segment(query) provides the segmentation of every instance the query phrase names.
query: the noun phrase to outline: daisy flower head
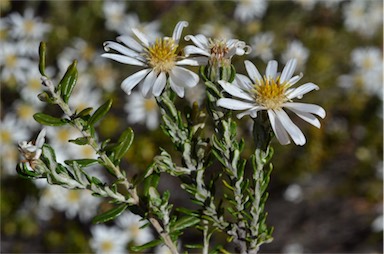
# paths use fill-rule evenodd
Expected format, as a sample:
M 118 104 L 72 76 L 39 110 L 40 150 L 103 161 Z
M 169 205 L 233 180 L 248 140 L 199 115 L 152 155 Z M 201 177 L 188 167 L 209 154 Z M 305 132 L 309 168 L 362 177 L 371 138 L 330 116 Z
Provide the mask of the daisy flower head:
M 185 40 L 190 40 L 196 45 L 189 45 L 184 48 L 185 56 L 194 55 L 198 55 L 191 60 L 196 61 L 197 65 L 203 65 L 201 66 L 209 65 L 211 70 L 215 73 L 216 78 L 220 67 L 226 68 L 230 68 L 232 56 L 236 55 L 241 56 L 245 54 L 249 54 L 251 52 L 251 48 L 245 42 L 235 39 L 208 39 L 205 35 L 201 34 L 194 35 L 189 35 L 185 36 Z
M 133 28 L 132 31 L 135 37 L 125 35 L 117 37 L 117 41 L 123 44 L 111 41 L 104 42 L 104 49 L 107 51 L 114 50 L 119 53 L 104 53 L 102 56 L 116 61 L 121 63 L 143 67 L 143 69 L 126 78 L 121 85 L 122 89 L 129 95 L 134 87 L 140 84 L 142 95 L 146 97 L 161 95 L 168 82 L 170 87 L 179 97 L 183 97 L 185 92 L 185 88 L 193 87 L 197 84 L 199 79 L 198 75 L 189 70 L 179 65 L 196 65 L 196 61 L 180 57 L 177 52 L 182 31 L 189 23 L 185 21 L 179 21 L 176 26 L 171 37 L 158 38 L 155 40 L 151 40 L 150 37 L 144 34 L 137 29 Z
M 118 228 L 114 227 L 108 227 L 104 225 L 96 225 L 91 228 L 92 237 L 89 242 L 91 249 L 97 254 L 119 254 L 128 253 L 127 248 L 128 239 L 124 235 Z
M 232 110 L 244 110 L 236 116 L 239 118 L 249 114 L 252 118 L 256 118 L 259 111 L 267 111 L 271 127 L 281 145 L 290 144 L 290 138 L 298 145 L 304 145 L 306 141 L 305 137 L 301 130 L 294 124 L 285 111 L 284 108 L 292 111 L 299 117 L 311 124 L 319 128 L 320 124 L 319 120 L 314 115 L 324 118 L 326 113 L 324 109 L 318 105 L 293 102 L 294 98 L 301 99 L 303 95 L 313 90 L 319 90 L 318 86 L 312 83 L 307 83 L 296 88 L 291 87 L 301 79 L 302 74 L 293 76 L 297 62 L 294 58 L 288 61 L 281 74 L 277 72 L 278 65 L 276 60 L 269 61 L 267 66 L 265 75 L 262 77 L 254 64 L 247 60 L 245 62 L 245 67 L 249 77 L 238 73 L 233 84 L 220 80 L 219 83 L 226 92 L 234 97 L 232 98 L 222 98 L 217 101 L 217 105 Z

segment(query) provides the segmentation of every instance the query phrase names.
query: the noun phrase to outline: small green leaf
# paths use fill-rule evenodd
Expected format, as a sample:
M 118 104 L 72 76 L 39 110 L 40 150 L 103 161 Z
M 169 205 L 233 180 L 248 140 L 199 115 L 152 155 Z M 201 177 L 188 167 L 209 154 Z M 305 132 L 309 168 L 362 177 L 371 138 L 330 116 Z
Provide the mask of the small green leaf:
M 89 126 L 90 125 L 93 125 L 101 119 L 110 109 L 112 105 L 112 101 L 113 100 L 109 99 L 102 105 L 98 108 L 90 118 L 88 121 Z
M 42 177 L 40 176 L 42 175 L 33 171 L 31 171 L 27 168 L 26 163 L 19 163 L 16 168 L 16 170 L 19 175 L 20 176 L 27 179 L 34 179 Z
M 85 145 L 89 143 L 89 138 L 87 137 L 79 137 L 79 138 L 72 140 L 68 140 L 69 142 L 74 143 L 78 145 Z
M 149 191 L 150 187 L 157 187 L 160 179 L 160 175 L 157 173 L 153 173 L 146 178 L 145 177 L 144 184 L 144 196 L 148 196 L 149 195 Z
M 75 160 L 65 160 L 64 162 L 68 165 L 73 166 L 73 165 L 75 162 L 82 167 L 85 167 L 97 164 L 98 162 L 98 160 L 94 159 L 77 159 Z
M 51 104 L 56 104 L 55 100 L 46 92 L 41 92 L 43 93 L 38 94 L 38 99 L 43 102 L 45 102 Z
M 40 42 L 39 49 L 39 69 L 40 73 L 42 76 L 46 76 L 45 74 L 45 70 L 46 54 L 46 43 L 44 42 Z
M 130 128 L 126 129 L 121 135 L 118 140 L 119 145 L 116 147 L 115 152 L 114 159 L 118 161 L 124 156 L 130 147 L 133 141 L 134 135 L 133 130 Z
M 102 214 L 98 215 L 93 218 L 92 223 L 96 224 L 99 223 L 103 223 L 114 219 L 126 210 L 128 206 L 127 204 L 123 204 L 110 210 Z
M 73 62 L 68 68 L 65 74 L 59 84 L 58 87 L 60 87 L 61 91 L 61 95 L 65 103 L 66 102 L 67 103 L 75 85 L 77 80 L 78 74 L 76 66 L 77 66 L 77 60 L 74 60 Z
M 78 113 L 77 113 L 75 117 L 78 118 L 78 117 L 82 117 L 90 115 L 90 114 L 93 109 L 92 107 L 88 107 L 84 109 Z
M 155 247 L 163 242 L 161 241 L 163 240 L 158 239 L 156 240 L 154 240 L 142 245 L 138 246 L 132 246 L 131 249 L 132 251 L 137 252 L 142 252 L 147 249 Z
M 191 227 L 199 223 L 200 221 L 200 219 L 196 217 L 190 216 L 185 216 L 180 219 L 177 220 L 171 227 L 171 232 L 178 231 L 180 231 L 186 228 Z
M 70 121 L 66 119 L 57 118 L 43 113 L 37 113 L 33 115 L 33 118 L 39 123 L 44 125 L 53 126 L 61 126 L 66 124 Z

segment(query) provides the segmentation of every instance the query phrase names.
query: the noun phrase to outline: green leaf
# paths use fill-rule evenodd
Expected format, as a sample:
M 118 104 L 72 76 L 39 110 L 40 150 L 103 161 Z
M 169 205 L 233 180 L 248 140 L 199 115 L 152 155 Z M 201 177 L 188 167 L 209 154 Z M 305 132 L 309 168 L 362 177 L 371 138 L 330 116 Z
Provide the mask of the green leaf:
M 89 138 L 87 137 L 79 137 L 79 138 L 72 140 L 68 140 L 69 142 L 79 145 L 85 145 L 89 143 Z
M 61 95 L 65 103 L 67 103 L 75 85 L 77 80 L 78 74 L 76 66 L 77 66 L 77 60 L 74 60 L 72 64 L 68 67 L 66 72 L 59 84 L 58 87 L 60 87 L 61 91 Z
M 20 176 L 27 179 L 34 179 L 42 177 L 40 176 L 42 175 L 33 171 L 31 171 L 27 168 L 26 163 L 19 163 L 16 168 L 16 170 L 19 175 Z
M 46 43 L 44 42 L 40 42 L 39 49 L 39 69 L 40 73 L 42 76 L 46 76 L 45 74 L 46 50 Z
M 55 100 L 46 92 L 41 92 L 43 93 L 38 94 L 38 99 L 43 102 L 45 102 L 51 104 L 56 104 Z
M 73 165 L 75 162 L 82 167 L 85 167 L 93 165 L 98 163 L 98 160 L 94 159 L 77 159 L 75 160 L 65 160 L 64 162 L 68 165 L 73 166 Z
M 33 118 L 39 123 L 44 125 L 53 126 L 61 126 L 66 124 L 70 121 L 66 119 L 57 118 L 43 113 L 37 113 L 33 115 Z
M 109 99 L 102 105 L 98 108 L 90 118 L 88 121 L 89 126 L 90 125 L 94 125 L 97 122 L 110 110 L 112 103 L 112 99 Z
M 134 135 L 133 130 L 130 128 L 126 129 L 121 135 L 118 140 L 119 145 L 116 147 L 115 152 L 114 159 L 118 161 L 124 156 L 130 147 L 133 141 Z
M 96 224 L 99 223 L 103 223 L 114 219 L 126 210 L 128 206 L 128 204 L 123 204 L 110 210 L 102 214 L 98 215 L 93 218 L 92 223 Z
M 186 228 L 191 227 L 199 223 L 200 221 L 200 219 L 196 217 L 190 216 L 185 216 L 180 219 L 179 219 L 172 225 L 171 226 L 171 232 L 178 231 L 180 231 Z
M 82 117 L 90 115 L 90 114 L 93 109 L 92 107 L 88 107 L 84 109 L 75 115 L 77 116 L 75 117 Z
M 144 184 L 144 196 L 148 196 L 149 194 L 149 188 L 152 187 L 157 187 L 160 179 L 160 175 L 159 174 L 154 172 L 146 178 L 145 177 Z
M 152 241 L 151 241 L 145 244 L 138 246 L 132 246 L 131 249 L 132 251 L 137 252 L 142 252 L 147 249 L 155 247 L 163 242 L 161 241 L 163 240 L 157 239 Z

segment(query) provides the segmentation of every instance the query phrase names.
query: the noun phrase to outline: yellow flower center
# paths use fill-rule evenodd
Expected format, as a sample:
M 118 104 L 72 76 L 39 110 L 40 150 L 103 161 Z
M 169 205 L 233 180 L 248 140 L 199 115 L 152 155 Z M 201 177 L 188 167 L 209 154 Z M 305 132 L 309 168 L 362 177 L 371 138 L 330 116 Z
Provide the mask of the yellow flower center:
M 16 107 L 17 114 L 20 118 L 25 120 L 30 119 L 32 119 L 32 117 L 35 112 L 31 105 L 26 104 L 22 103 L 23 104 L 18 105 L 17 109 Z
M 280 109 L 282 104 L 287 101 L 287 99 L 285 93 L 288 86 L 286 83 L 280 84 L 279 80 L 279 76 L 276 80 L 274 79 L 269 79 L 265 76 L 263 80 L 260 84 L 255 84 L 254 86 L 254 90 L 256 98 L 256 102 L 261 105 L 267 108 L 268 109 Z
M 152 67 L 157 73 L 164 72 L 169 73 L 175 65 L 176 60 L 177 56 L 176 52 L 178 44 L 175 44 L 174 40 L 169 38 L 165 38 L 163 39 L 157 39 L 155 43 L 148 48 L 146 53 L 146 57 L 149 63 L 150 67 Z
M 155 100 L 153 99 L 146 99 L 144 103 L 144 107 L 147 113 L 148 112 L 153 111 L 156 107 L 157 105 Z
M 5 65 L 9 68 L 11 68 L 16 67 L 17 63 L 17 56 L 13 54 L 9 55 L 8 54 L 5 58 Z
M 12 139 L 12 136 L 10 132 L 6 130 L 2 130 L 0 133 L 1 140 L 3 144 L 6 144 L 11 143 Z
M 101 249 L 103 253 L 110 253 L 113 249 L 113 243 L 109 241 L 103 241 L 101 244 Z
M 33 31 L 35 27 L 35 23 L 34 20 L 26 20 L 23 25 L 24 25 L 24 31 L 29 34 L 31 34 Z
M 80 200 L 80 195 L 79 191 L 75 190 L 70 190 L 67 197 L 69 202 L 74 203 L 78 203 Z

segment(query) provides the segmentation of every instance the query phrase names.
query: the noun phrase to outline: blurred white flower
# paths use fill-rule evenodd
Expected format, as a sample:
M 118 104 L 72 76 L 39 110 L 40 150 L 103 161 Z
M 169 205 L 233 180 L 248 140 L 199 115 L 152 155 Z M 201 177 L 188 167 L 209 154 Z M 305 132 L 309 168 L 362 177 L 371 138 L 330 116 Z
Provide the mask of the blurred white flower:
M 208 37 L 212 38 L 223 39 L 233 38 L 233 34 L 230 28 L 229 27 L 217 22 L 215 23 L 210 23 L 204 24 L 200 27 L 199 32 L 199 33 L 203 34 Z
M 123 235 L 127 237 L 128 241 L 133 241 L 135 245 L 140 245 L 144 244 L 153 240 L 153 236 L 149 227 L 144 227 L 148 222 L 148 221 L 139 216 L 128 211 L 120 215 L 116 220 L 116 225 L 123 231 L 122 234 Z
M 150 40 L 151 36 L 146 35 L 134 28 L 132 30 L 137 39 L 127 35 L 117 37 L 117 41 L 123 43 L 124 45 L 111 41 L 104 42 L 104 47 L 107 52 L 112 49 L 120 53 L 105 53 L 101 56 L 126 64 L 143 67 L 144 69 L 139 71 L 128 77 L 121 84 L 122 89 L 130 96 L 132 89 L 140 83 L 142 95 L 146 97 L 155 96 L 159 96 L 163 91 L 168 82 L 170 87 L 179 97 L 183 97 L 185 92 L 185 87 L 194 87 L 197 83 L 199 79 L 197 74 L 178 65 L 195 65 L 194 61 L 189 61 L 189 59 L 182 59 L 177 55 L 177 51 L 179 42 L 183 28 L 189 24 L 185 21 L 180 21 L 176 26 L 171 37 L 158 38 L 154 41 Z
M 147 35 L 150 41 L 155 41 L 156 39 L 157 38 L 162 36 L 162 35 L 159 30 L 160 26 L 161 23 L 157 20 L 150 22 L 140 22 L 138 15 L 136 13 L 132 13 L 125 16 L 121 26 L 120 26 L 115 30 L 120 34 L 134 36 L 133 32 L 131 28 L 134 28 L 146 35 Z
M 283 195 L 285 200 L 290 201 L 288 202 L 298 203 L 302 201 L 303 199 L 303 191 L 300 185 L 296 184 L 290 184 L 285 191 Z
M 78 77 L 77 84 L 74 89 L 72 93 L 71 98 L 69 102 L 70 107 L 78 112 L 88 107 L 92 107 L 95 110 L 101 105 L 102 101 L 102 92 L 100 88 L 96 87 L 93 82 L 92 75 L 84 73 Z
M 124 106 L 124 110 L 128 113 L 127 117 L 128 123 L 133 124 L 139 123 L 140 124 L 144 124 L 149 130 L 153 130 L 159 127 L 159 109 L 156 101 L 153 97 L 149 98 L 144 98 L 139 92 L 133 92 L 128 98 L 127 96 L 127 101 Z
M 374 36 L 377 30 L 382 27 L 383 21 L 383 13 L 382 15 L 383 6 L 382 1 L 370 1 L 354 0 L 343 5 L 344 24 L 347 30 L 359 33 L 361 35 L 366 37 L 370 37 Z
M 7 16 L 7 20 L 9 24 L 10 31 L 9 33 L 13 38 L 18 39 L 32 39 L 36 41 L 42 40 L 45 33 L 49 32 L 51 30 L 51 26 L 42 22 L 40 17 L 35 16 L 33 9 L 28 8 L 24 12 L 23 16 L 16 12 L 12 13 Z
M 382 214 L 377 217 L 376 217 L 374 221 L 372 222 L 371 227 L 374 232 L 382 232 L 384 227 L 383 214 Z
M 124 1 L 110 1 L 108 0 L 103 2 L 103 13 L 106 20 L 105 25 L 108 30 L 114 31 L 118 31 L 119 27 L 123 26 L 123 24 L 125 16 L 126 7 L 126 2 Z
M 283 248 L 282 253 L 287 254 L 299 254 L 304 253 L 304 249 L 302 245 L 299 243 L 292 243 L 285 245 Z
M 19 82 L 23 82 L 23 83 L 27 80 L 27 76 L 28 72 L 27 71 L 30 67 L 36 64 L 28 58 L 20 55 L 20 51 L 19 44 L 15 43 L 7 42 L 5 43 L 1 43 L 0 59 L 1 75 L 1 81 L 5 82 L 14 81 Z
M 91 228 L 92 237 L 89 242 L 91 249 L 97 254 L 119 254 L 128 253 L 127 249 L 126 249 L 128 241 L 122 232 L 122 231 L 115 227 L 108 227 L 104 225 L 96 225 Z
M 315 6 L 317 2 L 320 2 L 317 0 L 291 0 L 293 1 L 301 5 L 301 6 L 304 10 L 309 11 L 313 10 L 313 9 Z
M 16 114 L 21 124 L 22 124 L 26 127 L 32 131 L 32 130 L 36 130 L 40 125 L 39 123 L 34 120 L 33 115 L 41 110 L 44 105 L 42 104 L 44 103 L 36 104 L 26 101 L 20 100 L 16 100 L 12 105 L 13 111 L 17 113 Z
M 296 98 L 301 99 L 303 95 L 313 90 L 319 90 L 318 86 L 312 83 L 307 83 L 296 88 L 291 87 L 301 79 L 302 74 L 292 77 L 296 66 L 296 59 L 291 59 L 284 68 L 281 74 L 277 73 L 277 69 L 278 65 L 276 61 L 270 61 L 267 66 L 265 76 L 262 77 L 254 64 L 247 60 L 245 62 L 245 67 L 250 78 L 244 75 L 237 74 L 233 84 L 220 80 L 219 83 L 226 92 L 235 98 L 222 98 L 218 100 L 217 105 L 232 110 L 240 110 L 244 111 L 236 116 L 239 118 L 249 114 L 252 118 L 257 118 L 257 113 L 262 110 L 266 110 L 268 114 L 271 126 L 279 142 L 284 145 L 290 143 L 290 136 L 296 145 L 304 145 L 306 141 L 305 137 L 301 130 L 293 123 L 283 108 L 287 108 L 304 120 L 316 127 L 320 128 L 320 122 L 314 115 L 324 118 L 326 113 L 324 109 L 318 105 L 312 104 L 292 102 L 292 99 Z
M 259 57 L 265 62 L 267 62 L 273 58 L 273 53 L 272 48 L 273 46 L 274 36 L 272 32 L 266 32 L 264 33 L 260 33 L 250 39 L 251 43 L 250 44 L 252 49 L 251 56 L 255 57 Z
M 28 69 L 25 82 L 21 83 L 21 81 L 18 85 L 20 90 L 19 93 L 22 99 L 27 101 L 32 104 L 38 106 L 45 105 L 38 99 L 37 95 L 43 91 L 43 87 L 41 81 L 41 75 L 36 65 Z
M 268 3 L 266 0 L 239 0 L 237 3 L 234 13 L 234 18 L 242 22 L 248 22 L 253 20 L 254 19 L 258 18 L 262 18 L 267 9 Z
M 296 68 L 300 71 L 304 71 L 307 60 L 309 56 L 309 50 L 303 46 L 302 42 L 298 41 L 299 40 L 295 40 L 290 42 L 289 42 L 287 47 L 285 51 L 282 54 L 282 62 L 286 64 L 291 59 L 295 59 L 297 60 L 297 64 Z
M 206 90 L 205 89 L 205 85 L 201 82 L 199 82 L 198 85 L 192 88 L 187 90 L 186 94 L 186 98 L 190 104 L 191 105 L 195 102 L 197 102 L 199 106 L 203 105 L 203 102 L 205 98 L 205 94 Z

